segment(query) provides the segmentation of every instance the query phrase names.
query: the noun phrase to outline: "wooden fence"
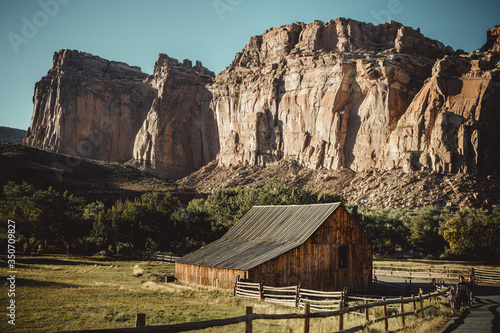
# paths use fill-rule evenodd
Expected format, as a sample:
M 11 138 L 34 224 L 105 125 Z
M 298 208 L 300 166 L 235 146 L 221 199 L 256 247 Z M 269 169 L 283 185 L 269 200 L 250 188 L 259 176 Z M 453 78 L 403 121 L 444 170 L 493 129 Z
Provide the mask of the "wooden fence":
M 144 260 L 162 261 L 167 262 L 174 263 L 180 257 L 175 256 L 158 253 L 157 254 L 143 253 L 139 256 L 139 259 Z
M 477 268 L 472 269 L 473 275 L 477 282 L 488 283 L 496 284 L 500 284 L 500 271 L 494 270 L 489 270 Z
M 457 280 L 460 275 L 466 276 L 471 274 L 472 269 L 447 267 L 445 266 L 417 267 L 399 266 L 390 264 L 388 265 L 379 265 L 375 264 L 373 270 L 373 275 L 390 276 L 406 278 L 423 278 L 438 279 Z
M 304 313 L 278 314 L 259 314 L 253 313 L 253 307 L 246 307 L 245 315 L 231 318 L 157 326 L 148 326 L 132 328 L 95 330 L 87 331 L 77 331 L 81 333 L 124 333 L 128 332 L 137 333 L 176 332 L 182 332 L 236 324 L 241 323 L 245 324 L 244 333 L 252 333 L 253 320 L 274 320 L 301 319 L 304 321 L 303 328 L 303 333 L 309 333 L 310 329 L 310 320 L 313 318 L 325 318 L 338 316 L 338 329 L 335 333 L 348 333 L 361 331 L 367 327 L 379 322 L 383 322 L 385 332 L 389 332 L 389 319 L 394 318 L 400 318 L 401 322 L 401 327 L 407 327 L 406 320 L 410 315 L 424 320 L 426 310 L 436 305 L 438 301 L 438 297 L 445 295 L 448 289 L 444 289 L 424 295 L 421 292 L 416 298 L 414 294 L 412 297 L 388 299 L 384 298 L 370 303 L 370 299 L 359 299 L 359 304 L 348 307 L 347 308 L 342 300 L 339 304 L 339 309 L 329 311 L 317 312 L 311 312 L 311 304 L 307 302 L 304 303 Z M 344 314 L 355 313 L 364 315 L 365 319 L 365 323 L 357 326 L 345 329 L 344 326 Z M 382 317 L 378 318 L 372 318 L 369 313 L 369 309 L 382 306 Z M 388 315 L 388 309 L 390 306 L 398 308 L 398 313 Z M 424 300 L 434 298 L 434 303 L 424 307 Z M 412 304 L 411 311 L 406 312 L 404 304 Z M 141 315 L 141 323 L 145 325 L 145 318 Z
M 439 280 L 447 279 L 448 280 L 458 280 L 459 276 L 463 276 L 466 278 L 471 275 L 475 278 L 477 282 L 500 284 L 500 271 L 496 270 L 490 270 L 479 268 L 452 268 L 444 266 L 437 266 L 425 268 L 398 266 L 390 264 L 388 265 L 375 265 L 373 269 L 373 275 L 386 276 L 390 276 L 406 278 L 429 278 Z
M 261 283 L 253 283 L 237 281 L 234 287 L 234 295 L 236 296 L 247 297 L 278 304 L 297 307 L 305 307 L 306 303 L 310 304 L 311 309 L 324 311 L 338 309 L 345 296 L 345 292 L 326 292 L 300 288 L 300 285 L 296 286 L 282 287 L 273 287 L 265 286 Z

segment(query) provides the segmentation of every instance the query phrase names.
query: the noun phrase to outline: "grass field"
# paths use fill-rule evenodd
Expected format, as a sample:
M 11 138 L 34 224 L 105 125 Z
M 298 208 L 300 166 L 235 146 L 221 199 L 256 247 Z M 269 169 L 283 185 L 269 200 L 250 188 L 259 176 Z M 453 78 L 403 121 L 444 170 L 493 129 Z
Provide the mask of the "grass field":
M 148 325 L 156 325 L 233 317 L 243 315 L 246 306 L 253 306 L 254 313 L 287 313 L 302 312 L 302 310 L 232 296 L 231 292 L 222 291 L 209 288 L 187 286 L 176 283 L 157 283 L 155 275 L 173 275 L 174 265 L 160 262 L 124 261 L 96 258 L 64 257 L 29 257 L 18 259 L 16 279 L 16 324 L 15 328 L 8 324 L 4 314 L 0 326 L 0 332 L 50 332 L 105 328 L 134 327 L 135 313 L 146 313 Z M 299 320 L 264 321 L 254 321 L 254 332 L 301 332 L 303 321 Z M 311 332 L 331 332 L 338 328 L 337 318 L 311 319 Z M 243 324 L 209 329 L 199 332 L 238 332 L 243 330 Z M 344 320 L 346 328 L 363 323 L 364 317 L 360 315 L 349 315 Z M 0 306 L 5 309 L 8 301 L 4 288 Z M 438 325 L 445 320 L 439 308 L 436 312 Z M 368 330 L 371 332 L 384 331 L 381 323 Z M 398 320 L 394 319 L 391 329 L 396 329 Z M 6 272 L 5 261 L 2 261 L 2 274 Z M 6 281 L 6 276 L 2 275 L 2 281 Z

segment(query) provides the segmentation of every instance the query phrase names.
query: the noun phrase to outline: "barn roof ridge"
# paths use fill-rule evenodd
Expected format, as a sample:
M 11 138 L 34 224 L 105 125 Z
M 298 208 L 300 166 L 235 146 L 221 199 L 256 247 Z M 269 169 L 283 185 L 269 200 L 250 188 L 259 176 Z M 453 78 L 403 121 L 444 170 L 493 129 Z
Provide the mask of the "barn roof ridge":
M 279 205 L 253 206 L 223 237 L 179 259 L 178 262 L 187 264 L 220 268 L 245 270 L 253 268 L 303 244 L 327 219 L 342 203 L 334 203 L 299 205 Z

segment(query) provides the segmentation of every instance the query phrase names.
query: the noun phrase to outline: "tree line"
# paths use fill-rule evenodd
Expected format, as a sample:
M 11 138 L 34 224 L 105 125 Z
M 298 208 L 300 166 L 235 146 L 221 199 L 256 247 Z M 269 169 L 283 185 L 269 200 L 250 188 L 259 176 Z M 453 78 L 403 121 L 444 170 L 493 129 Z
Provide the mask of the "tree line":
M 4 186 L 0 199 L 1 234 L 0 243 L 7 243 L 7 219 L 16 221 L 16 232 L 18 248 L 26 253 L 60 252 L 90 254 L 102 250 L 116 254 L 135 256 L 141 251 L 158 251 L 178 253 L 191 251 L 219 238 L 245 214 L 253 205 L 308 204 L 342 202 L 373 242 L 375 252 L 382 254 L 392 253 L 397 250 L 419 253 L 436 258 L 496 258 L 500 253 L 500 207 L 496 207 L 490 212 L 480 209 L 464 209 L 452 214 L 448 210 L 433 206 L 410 210 L 377 208 L 373 209 L 347 203 L 343 195 L 334 193 L 321 193 L 317 191 L 286 186 L 283 180 L 269 179 L 262 188 L 229 188 L 216 191 L 204 199 L 195 199 L 184 205 L 170 193 L 148 193 L 132 200 L 118 201 L 109 208 L 99 201 L 89 203 L 66 192 L 60 193 L 52 189 L 40 190 L 27 183 L 17 184 L 10 182 Z

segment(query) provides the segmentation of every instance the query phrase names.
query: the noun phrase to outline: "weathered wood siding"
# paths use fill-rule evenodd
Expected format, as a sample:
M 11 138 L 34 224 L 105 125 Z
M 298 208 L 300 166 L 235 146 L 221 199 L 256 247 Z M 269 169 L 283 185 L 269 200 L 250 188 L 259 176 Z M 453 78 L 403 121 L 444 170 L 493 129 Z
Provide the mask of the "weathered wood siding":
M 372 278 L 372 244 L 363 231 L 343 206 L 339 206 L 332 214 L 305 243 L 292 250 L 247 271 L 206 267 L 202 266 L 176 263 L 175 268 L 176 279 L 187 283 L 228 289 L 232 289 L 238 276 L 242 279 L 246 278 L 254 282 L 262 282 L 268 286 L 288 286 L 301 284 L 303 288 L 318 290 L 333 291 L 341 290 L 345 287 L 350 291 L 368 291 Z M 339 268 L 339 250 L 342 246 L 347 248 L 347 268 Z
M 247 272 L 239 270 L 225 269 L 208 267 L 179 263 L 175 263 L 175 276 L 178 280 L 186 283 L 225 289 L 232 289 L 238 276 L 242 279 L 247 278 Z
M 249 270 L 248 278 L 255 282 L 262 282 L 269 286 L 285 286 L 301 284 L 303 288 L 319 290 L 342 290 L 345 286 L 350 291 L 367 291 L 372 278 L 372 244 L 363 231 L 343 206 L 337 209 L 303 245 L 267 262 Z M 347 268 L 339 268 L 339 250 L 340 246 L 348 246 L 348 259 Z

